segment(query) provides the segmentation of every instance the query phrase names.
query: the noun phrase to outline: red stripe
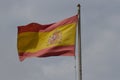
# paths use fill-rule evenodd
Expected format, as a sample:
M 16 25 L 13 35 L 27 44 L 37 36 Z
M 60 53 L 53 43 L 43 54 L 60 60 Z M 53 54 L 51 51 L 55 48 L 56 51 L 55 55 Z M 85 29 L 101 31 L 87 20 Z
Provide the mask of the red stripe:
M 28 52 L 26 53 L 22 52 L 24 53 L 19 53 L 20 62 L 21 60 L 22 62 L 25 58 L 32 57 L 44 57 L 57 56 L 75 56 L 75 47 L 73 46 L 57 46 L 59 47 L 46 48 L 48 49 L 41 50 L 37 52 L 33 53 Z
M 18 26 L 18 33 L 27 32 L 47 32 L 52 30 L 60 26 L 62 26 L 68 24 L 73 23 L 78 21 L 77 15 L 73 16 L 69 18 L 63 20 L 56 23 L 46 25 L 42 25 L 37 23 L 31 23 L 27 25 L 23 26 Z

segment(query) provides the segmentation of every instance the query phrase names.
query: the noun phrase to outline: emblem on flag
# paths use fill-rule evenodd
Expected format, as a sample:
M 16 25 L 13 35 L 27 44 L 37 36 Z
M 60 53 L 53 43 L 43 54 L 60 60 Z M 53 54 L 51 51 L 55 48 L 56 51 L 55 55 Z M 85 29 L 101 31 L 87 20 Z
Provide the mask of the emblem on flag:
M 53 33 L 49 38 L 48 41 L 48 45 L 57 44 L 59 44 L 61 42 L 62 38 L 62 32 L 58 30 L 57 30 L 54 32 Z

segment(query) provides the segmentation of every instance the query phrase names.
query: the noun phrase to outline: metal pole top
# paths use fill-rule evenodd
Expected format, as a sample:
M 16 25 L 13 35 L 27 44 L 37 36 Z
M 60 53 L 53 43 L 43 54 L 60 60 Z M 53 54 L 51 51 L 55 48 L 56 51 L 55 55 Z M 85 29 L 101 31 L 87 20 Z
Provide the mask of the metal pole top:
M 80 7 L 80 4 L 78 4 L 77 7 Z

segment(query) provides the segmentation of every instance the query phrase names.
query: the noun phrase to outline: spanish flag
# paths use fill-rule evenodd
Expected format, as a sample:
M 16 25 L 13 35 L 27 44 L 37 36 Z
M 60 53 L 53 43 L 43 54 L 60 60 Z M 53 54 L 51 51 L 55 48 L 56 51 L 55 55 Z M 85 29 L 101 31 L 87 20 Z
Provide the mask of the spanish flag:
M 20 61 L 22 61 L 27 58 L 32 57 L 42 57 L 59 56 L 74 56 L 75 54 L 75 49 L 76 33 L 76 28 L 78 20 L 78 15 L 74 15 L 76 16 L 73 16 L 69 18 L 67 18 L 61 21 L 51 24 L 46 25 L 42 25 L 37 23 L 31 23 L 27 25 L 23 26 L 18 26 L 18 34 L 17 41 L 18 53 Z

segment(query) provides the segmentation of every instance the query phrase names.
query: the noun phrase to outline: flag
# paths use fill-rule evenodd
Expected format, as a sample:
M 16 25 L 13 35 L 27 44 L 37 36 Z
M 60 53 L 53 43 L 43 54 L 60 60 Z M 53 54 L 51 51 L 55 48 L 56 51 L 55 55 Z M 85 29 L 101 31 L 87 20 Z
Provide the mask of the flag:
M 18 26 L 18 30 L 17 43 L 18 53 L 20 61 L 22 61 L 27 58 L 32 57 L 42 57 L 59 56 L 74 56 L 75 54 L 75 49 L 76 33 L 76 28 L 78 20 L 78 15 L 76 15 L 71 17 L 70 17 L 63 20 L 59 21 L 55 23 L 43 25 L 36 23 L 31 23 L 27 25 L 22 26 Z

